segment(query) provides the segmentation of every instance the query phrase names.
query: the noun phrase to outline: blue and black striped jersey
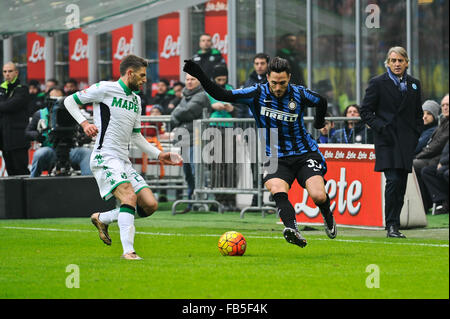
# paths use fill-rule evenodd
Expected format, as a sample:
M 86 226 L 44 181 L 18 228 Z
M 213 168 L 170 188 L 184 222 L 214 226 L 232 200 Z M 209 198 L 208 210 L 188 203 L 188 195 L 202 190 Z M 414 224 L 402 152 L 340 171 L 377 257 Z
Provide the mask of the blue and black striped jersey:
M 285 95 L 281 98 L 277 98 L 270 92 L 268 83 L 263 84 L 257 84 L 248 88 L 231 90 L 232 94 L 231 99 L 236 102 L 246 104 L 250 107 L 258 127 L 265 129 L 264 137 L 266 141 L 266 155 L 273 156 L 273 151 L 270 146 L 274 147 L 277 153 L 277 157 L 282 157 L 294 155 L 299 155 L 313 151 L 318 151 L 318 146 L 316 142 L 307 131 L 303 118 L 306 111 L 306 107 L 318 107 L 323 108 L 324 104 L 326 109 L 326 100 L 316 93 L 302 86 L 289 84 Z

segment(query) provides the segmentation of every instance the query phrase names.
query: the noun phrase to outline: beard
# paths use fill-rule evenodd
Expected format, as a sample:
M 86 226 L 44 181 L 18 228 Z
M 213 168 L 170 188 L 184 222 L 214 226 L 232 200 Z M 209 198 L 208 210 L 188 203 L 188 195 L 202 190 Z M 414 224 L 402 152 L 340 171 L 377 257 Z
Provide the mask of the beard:
M 136 77 L 133 76 L 128 82 L 128 87 L 133 91 L 138 91 L 139 89 L 139 85 L 137 80 Z

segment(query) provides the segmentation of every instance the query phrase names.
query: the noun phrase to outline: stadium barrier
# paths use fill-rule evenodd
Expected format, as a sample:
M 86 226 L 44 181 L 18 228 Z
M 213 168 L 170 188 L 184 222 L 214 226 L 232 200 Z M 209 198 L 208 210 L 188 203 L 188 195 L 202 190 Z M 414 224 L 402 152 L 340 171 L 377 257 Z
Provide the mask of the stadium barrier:
M 56 177 L 50 176 L 31 178 L 27 176 L 14 176 L 16 177 L 0 178 L 0 219 L 45 218 L 88 217 L 93 213 L 99 211 L 107 211 L 115 208 L 116 204 L 115 200 L 104 201 L 99 194 L 97 185 L 93 176 L 64 176 Z

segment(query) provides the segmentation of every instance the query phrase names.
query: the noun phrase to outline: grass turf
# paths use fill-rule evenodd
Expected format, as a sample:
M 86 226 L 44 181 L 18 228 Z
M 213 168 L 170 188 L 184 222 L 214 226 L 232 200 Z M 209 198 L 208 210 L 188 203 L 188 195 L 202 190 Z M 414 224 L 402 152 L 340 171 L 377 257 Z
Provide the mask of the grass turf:
M 378 230 L 360 230 L 338 227 L 338 238 L 331 240 L 326 237 L 321 227 L 302 232 L 308 241 L 308 246 L 303 249 L 285 242 L 281 235 L 283 227 L 273 214 L 263 218 L 258 213 L 248 213 L 242 220 L 237 213 L 192 212 L 188 214 L 172 216 L 166 203 L 150 218 L 136 220 L 135 249 L 144 260 L 140 261 L 127 261 L 119 258 L 122 252 L 117 224 L 109 226 L 113 243 L 111 247 L 104 245 L 99 239 L 96 231 L 88 218 L 72 218 L 29 220 L 0 220 L 0 298 L 101 298 L 222 299 L 234 298 L 263 299 L 398 298 L 449 298 L 449 271 L 448 216 L 428 216 L 430 225 L 427 229 L 405 230 L 406 240 L 385 238 L 385 232 Z M 223 257 L 218 251 L 217 242 L 221 234 L 229 230 L 237 230 L 245 236 L 249 247 L 243 257 Z M 379 288 L 368 288 L 365 283 L 375 274 L 369 271 L 368 265 L 376 265 L 379 270 Z M 69 265 L 78 266 L 80 288 L 67 288 L 66 283 L 74 274 Z

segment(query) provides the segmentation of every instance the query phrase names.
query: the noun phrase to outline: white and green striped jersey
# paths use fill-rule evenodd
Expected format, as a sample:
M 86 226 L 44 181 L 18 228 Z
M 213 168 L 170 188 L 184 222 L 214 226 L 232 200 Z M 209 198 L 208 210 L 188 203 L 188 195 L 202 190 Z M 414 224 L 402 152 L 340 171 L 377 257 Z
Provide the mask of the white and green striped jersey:
M 73 94 L 74 100 L 80 105 L 89 103 L 93 103 L 93 112 L 94 122 L 99 132 L 96 138 L 94 151 L 99 150 L 103 153 L 109 154 L 128 161 L 129 147 L 131 140 L 132 132 L 139 133 L 141 130 L 141 100 L 139 96 L 128 88 L 121 79 L 115 82 L 106 81 L 102 81 L 93 85 L 86 89 Z

